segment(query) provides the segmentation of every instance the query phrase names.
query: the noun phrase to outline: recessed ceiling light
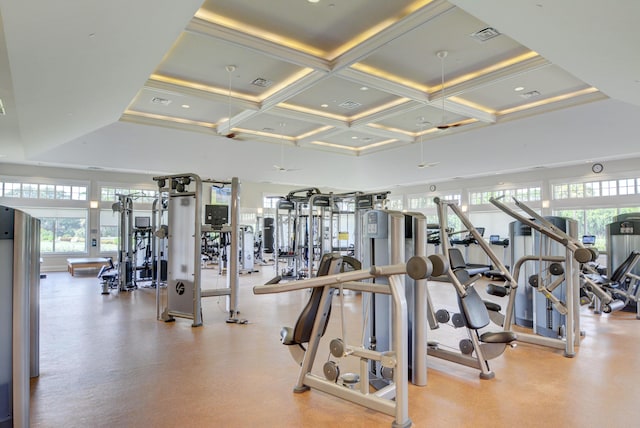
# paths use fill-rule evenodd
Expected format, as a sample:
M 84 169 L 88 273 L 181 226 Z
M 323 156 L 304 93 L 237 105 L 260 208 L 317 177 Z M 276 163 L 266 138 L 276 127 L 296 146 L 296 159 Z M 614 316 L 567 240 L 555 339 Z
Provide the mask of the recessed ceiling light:
M 190 105 L 186 104 L 182 104 L 181 107 L 186 109 L 190 108 Z
M 306 0 L 310 3 L 317 3 L 320 1 L 318 0 Z
M 328 104 L 322 104 L 321 107 L 324 108 L 328 108 Z
M 514 88 L 514 91 L 518 92 L 524 90 L 524 87 L 519 86 L 519 87 Z
M 354 136 L 350 137 L 354 140 L 359 138 L 357 136 Z
M 369 89 L 367 86 L 364 86 L 360 87 L 361 92 L 362 91 L 365 91 Z

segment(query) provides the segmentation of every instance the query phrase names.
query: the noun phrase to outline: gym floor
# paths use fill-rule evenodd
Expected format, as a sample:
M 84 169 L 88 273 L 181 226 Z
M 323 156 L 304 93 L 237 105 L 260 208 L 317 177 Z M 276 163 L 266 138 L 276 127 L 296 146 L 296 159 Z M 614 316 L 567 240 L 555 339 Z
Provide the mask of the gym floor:
M 394 418 L 313 390 L 300 394 L 292 393 L 299 369 L 279 339 L 280 327 L 293 324 L 309 295 L 307 291 L 254 296 L 251 287 L 274 277 L 273 267 L 264 266 L 261 272 L 241 276 L 239 297 L 241 317 L 248 319 L 248 324 L 226 324 L 225 299 L 215 297 L 203 299 L 204 326 L 192 329 L 190 320 L 178 319 L 173 324 L 156 321 L 155 289 L 145 288 L 103 296 L 94 272 L 71 275 L 66 272 L 50 273 L 41 282 L 40 376 L 31 383 L 31 427 L 368 427 L 389 427 Z M 496 375 L 492 380 L 479 380 L 478 371 L 428 357 L 428 385 L 424 387 L 409 386 L 409 414 L 416 427 L 606 427 L 637 426 L 640 415 L 640 358 L 640 321 L 629 311 L 599 316 L 582 307 L 582 329 L 587 333 L 574 359 L 564 358 L 561 351 L 522 343 L 490 363 Z M 361 295 L 344 293 L 349 343 L 360 341 Z M 453 288 L 447 284 L 433 282 L 430 288 L 434 301 L 449 299 L 449 307 L 454 308 Z M 334 299 L 332 319 L 325 339 L 340 336 L 340 299 Z M 203 288 L 215 288 L 225 283 L 216 269 L 204 270 Z M 452 330 L 444 325 L 437 333 L 443 344 Z M 319 351 L 318 359 L 327 358 Z

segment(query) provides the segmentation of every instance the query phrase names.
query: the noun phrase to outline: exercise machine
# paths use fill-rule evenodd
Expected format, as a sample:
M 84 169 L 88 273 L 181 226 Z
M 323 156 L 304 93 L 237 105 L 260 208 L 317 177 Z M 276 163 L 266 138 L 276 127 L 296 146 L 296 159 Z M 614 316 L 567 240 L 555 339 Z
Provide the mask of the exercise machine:
M 119 214 L 118 228 L 119 234 L 118 245 L 117 270 L 118 271 L 117 278 L 119 292 L 129 291 L 135 288 L 133 281 L 133 250 L 134 246 L 133 237 L 134 214 L 133 203 L 134 194 L 116 194 L 117 201 L 112 206 L 112 211 Z M 102 286 L 102 294 L 108 294 Z
M 30 427 L 30 378 L 39 376 L 39 312 L 40 268 L 40 220 L 20 210 L 0 205 L 0 427 Z
M 527 283 L 532 287 L 530 292 L 511 293 L 507 309 L 507 319 L 504 327 L 511 330 L 514 312 L 518 323 L 522 325 L 530 324 L 533 329 L 533 334 L 519 333 L 520 341 L 564 350 L 564 357 L 573 357 L 581 339 L 579 305 L 580 307 L 580 265 L 596 260 L 597 255 L 593 250 L 585 247 L 576 237 L 577 224 L 573 219 L 543 217 L 521 201 L 513 197 L 514 204 L 527 215 L 521 214 L 496 198 L 491 198 L 490 202 L 502 211 L 511 216 L 518 222 L 512 225 L 511 230 L 519 232 L 511 237 L 513 268 L 513 277 L 520 280 L 522 287 L 526 288 Z M 594 294 L 612 310 L 619 305 L 613 302 L 613 298 L 598 285 L 587 279 L 590 293 Z M 532 237 L 534 254 L 519 256 L 514 249 L 521 247 L 515 236 Z M 520 278 L 521 267 L 529 262 L 535 263 L 531 276 Z M 541 296 L 533 298 L 534 291 Z M 520 299 L 521 304 L 516 305 L 516 298 Z
M 314 275 L 321 253 L 336 252 L 361 259 L 359 251 L 361 213 L 370 209 L 383 207 L 389 192 L 351 192 L 338 194 L 321 192 L 316 188 L 306 188 L 292 191 L 277 202 L 275 221 L 276 250 L 275 261 L 277 275 L 292 279 L 300 279 Z
M 254 294 L 279 293 L 312 288 L 312 294 L 294 328 L 284 328 L 281 337 L 285 345 L 303 350 L 301 367 L 294 392 L 301 393 L 314 389 L 394 417 L 392 428 L 406 428 L 412 425 L 408 412 L 409 353 L 408 348 L 408 308 L 401 277 L 407 273 L 416 281 L 424 281 L 438 269 L 446 268 L 443 259 L 436 259 L 435 265 L 427 257 L 414 257 L 407 262 L 384 266 L 375 266 L 365 269 L 339 273 L 343 257 L 336 254 L 323 257 L 318 272 L 327 274 L 308 279 L 280 284 L 268 284 L 253 287 Z M 392 307 L 390 320 L 393 334 L 389 349 L 384 351 L 370 349 L 362 343 L 353 345 L 346 339 L 343 305 L 341 304 L 342 337 L 331 340 L 329 348 L 330 358 L 323 365 L 323 377 L 312 372 L 321 340 L 326 330 L 333 295 L 336 288 L 343 297 L 343 290 L 352 290 L 389 296 Z M 370 392 L 369 367 L 371 361 L 380 364 L 385 370 L 389 384 L 374 392 Z M 333 359 L 339 359 L 356 358 L 359 362 L 359 373 L 340 374 L 339 365 Z M 375 282 L 361 282 L 367 280 Z
M 426 217 L 420 213 L 406 213 L 389 210 L 368 210 L 363 213 L 361 250 L 363 267 L 401 263 L 413 256 L 426 256 Z M 409 278 L 401 278 L 404 288 L 404 296 L 408 306 L 408 323 L 409 369 L 411 378 L 416 385 L 426 385 L 426 361 L 425 354 L 427 347 L 426 317 L 427 291 L 426 281 L 415 282 Z M 363 318 L 365 322 L 364 337 L 368 338 L 367 348 L 373 351 L 382 351 L 390 349 L 392 337 L 390 296 L 367 292 L 363 297 Z M 370 376 L 373 387 L 379 389 L 384 386 L 388 377 L 384 372 L 384 367 L 372 361 L 370 369 Z M 385 281 L 383 277 L 375 281 Z
M 506 279 L 510 277 L 508 271 L 489 246 L 482 238 L 483 231 L 475 227 L 454 201 L 450 201 L 434 198 L 438 214 L 442 252 L 448 259 L 450 266 L 447 276 L 448 281 L 455 288 L 459 312 L 451 314 L 447 309 L 434 309 L 432 301 L 429 297 L 428 315 L 429 325 L 432 330 L 451 321 L 453 328 L 465 328 L 468 336 L 458 343 L 459 352 L 445 347 L 434 341 L 429 343 L 428 355 L 480 370 L 480 379 L 491 379 L 496 376 L 489 366 L 489 361 L 503 354 L 507 346 L 513 346 L 518 338 L 515 333 L 504 328 L 504 317 L 501 313 L 501 306 L 494 302 L 482 300 L 475 287 L 475 282 L 483 276 L 478 271 L 470 269 L 459 248 L 452 247 L 449 237 L 449 209 L 460 220 L 468 236 L 477 243 L 487 256 L 496 265 L 498 272 L 504 273 Z M 496 295 L 504 296 L 512 292 L 511 283 L 508 279 L 503 286 L 490 285 Z M 480 332 L 492 322 L 501 327 L 501 331 Z
M 239 249 L 237 236 L 239 231 L 239 190 L 240 184 L 237 178 L 227 181 L 203 179 L 194 173 L 154 177 L 160 194 L 167 198 L 167 220 L 168 224 L 166 236 L 161 232 L 159 237 L 167 238 L 167 276 L 166 301 L 162 302 L 161 295 L 157 294 L 157 312 L 161 314 L 160 319 L 166 322 L 174 321 L 176 317 L 191 319 L 193 327 L 201 326 L 203 322 L 201 304 L 201 298 L 215 296 L 227 296 L 226 304 L 228 315 L 227 322 L 231 323 L 243 321 L 237 318 L 238 313 Z M 229 228 L 231 238 L 227 286 L 222 288 L 203 290 L 201 284 L 201 240 L 203 225 L 203 183 L 218 187 L 231 186 L 229 224 L 224 226 Z M 210 222 L 218 223 L 224 221 L 217 217 Z
M 629 267 L 629 263 L 633 260 L 632 253 L 640 251 L 640 212 L 632 213 L 621 214 L 616 217 L 613 222 L 607 225 L 607 240 L 606 245 L 608 257 L 607 262 L 608 271 L 613 281 L 621 285 L 617 291 L 626 302 L 625 308 L 635 309 L 638 317 L 640 317 L 640 308 L 637 304 L 638 293 L 640 292 L 638 285 L 640 274 L 640 265 L 636 263 Z M 624 270 L 628 270 L 621 277 L 620 275 Z M 619 273 L 614 281 L 614 273 Z M 620 289 L 625 289 L 622 294 L 619 293 Z M 616 267 L 623 269 L 617 272 Z M 624 269 L 625 263 L 629 269 Z

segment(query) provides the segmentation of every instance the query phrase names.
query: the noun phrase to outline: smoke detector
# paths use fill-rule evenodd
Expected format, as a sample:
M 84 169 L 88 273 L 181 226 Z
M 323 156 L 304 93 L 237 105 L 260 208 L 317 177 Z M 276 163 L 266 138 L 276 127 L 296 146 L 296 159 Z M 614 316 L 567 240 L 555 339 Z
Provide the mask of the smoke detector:
M 527 99 L 539 96 L 541 95 L 539 91 L 534 90 L 532 91 L 520 94 L 520 96 L 526 99 Z
M 338 106 L 347 109 L 354 109 L 362 106 L 362 104 L 354 101 L 350 101 L 348 100 L 343 102 Z
M 255 79 L 250 83 L 253 85 L 266 88 L 267 87 L 271 86 L 273 83 L 274 82 L 267 79 L 259 77 Z
M 159 97 L 153 97 L 151 100 L 151 102 L 155 104 L 159 104 L 167 106 L 172 102 L 171 100 Z

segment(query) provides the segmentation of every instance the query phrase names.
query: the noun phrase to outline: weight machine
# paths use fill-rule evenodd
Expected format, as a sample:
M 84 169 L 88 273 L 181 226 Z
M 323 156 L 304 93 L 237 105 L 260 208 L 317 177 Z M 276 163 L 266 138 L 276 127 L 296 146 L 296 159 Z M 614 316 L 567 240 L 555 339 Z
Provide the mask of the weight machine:
M 161 195 L 167 198 L 167 212 L 168 226 L 166 235 L 160 231 L 159 238 L 167 238 L 167 276 L 166 299 L 164 307 L 160 293 L 157 294 L 157 311 L 162 321 L 173 321 L 176 316 L 193 320 L 192 327 L 202 326 L 201 298 L 205 297 L 218 296 L 227 296 L 228 323 L 245 321 L 238 319 L 238 277 L 239 248 L 237 239 L 239 228 L 239 182 L 237 178 L 227 181 L 204 179 L 195 174 L 187 173 L 154 177 Z M 231 186 L 230 211 L 230 225 L 224 223 L 226 216 L 222 219 L 212 214 L 210 219 L 205 216 L 212 227 L 217 226 L 228 228 L 231 238 L 227 287 L 208 290 L 203 290 L 201 286 L 201 239 L 203 227 L 203 206 L 202 193 L 204 182 L 217 186 Z M 162 206 L 159 215 L 162 216 L 164 210 Z
M 159 281 L 166 281 L 166 261 L 161 261 L 160 249 L 154 236 L 157 226 L 156 214 L 158 201 L 154 200 L 152 211 L 152 217 L 140 216 L 134 216 L 134 201 L 138 195 L 134 194 L 116 194 L 117 201 L 112 205 L 112 211 L 119 214 L 118 227 L 119 231 L 117 265 L 111 262 L 110 266 L 102 269 L 98 275 L 101 281 L 102 294 L 109 294 L 109 289 L 116 288 L 121 292 L 134 290 L 138 288 L 139 282 L 150 282 L 150 287 L 156 287 Z M 158 276 L 156 270 L 159 266 L 163 274 Z
M 455 202 L 435 198 L 438 214 L 440 243 L 442 250 L 450 265 L 448 280 L 455 288 L 459 312 L 452 314 L 444 309 L 434 310 L 432 299 L 428 299 L 428 317 L 429 325 L 432 330 L 439 328 L 440 324 L 445 324 L 451 321 L 454 328 L 466 328 L 468 337 L 461 340 L 458 345 L 460 352 L 446 349 L 436 342 L 429 342 L 428 355 L 440 358 L 480 370 L 480 379 L 492 379 L 495 375 L 489 367 L 489 361 L 503 354 L 508 345 L 514 346 L 513 343 L 520 337 L 513 332 L 504 327 L 504 316 L 500 313 L 501 307 L 495 302 L 483 301 L 475 287 L 476 281 L 482 277 L 481 273 L 470 269 L 459 249 L 451 246 L 448 210 L 452 211 L 466 228 L 462 233 L 467 233 L 468 239 L 476 242 L 487 256 L 495 265 L 498 272 L 503 273 L 508 282 L 501 286 L 491 285 L 498 295 L 504 296 L 511 292 L 512 285 L 509 272 L 482 237 L 483 231 L 475 227 Z M 502 331 L 480 333 L 480 329 L 487 327 L 491 322 L 502 327 Z
M 281 277 L 298 279 L 314 275 L 321 254 L 329 252 L 337 252 L 360 259 L 359 249 L 361 213 L 366 210 L 383 207 L 389 192 L 376 192 L 372 193 L 352 192 L 337 194 L 331 193 L 323 194 L 316 188 L 307 188 L 292 191 L 277 202 L 275 221 L 276 251 L 275 261 L 276 271 Z M 341 245 L 341 241 L 347 242 L 346 246 Z M 351 227 L 354 233 L 348 233 Z
M 0 205 L 0 427 L 30 427 L 30 378 L 39 377 L 39 340 L 40 256 L 40 220 L 20 210 Z
M 593 261 L 598 257 L 592 249 L 587 248 L 576 238 L 577 224 L 574 220 L 555 217 L 543 217 L 525 204 L 513 197 L 514 204 L 527 215 L 522 215 L 496 198 L 491 198 L 489 202 L 518 221 L 511 225 L 512 235 L 510 239 L 512 247 L 513 278 L 519 279 L 522 266 L 528 262 L 536 262 L 534 273 L 522 281 L 522 291 L 510 293 L 505 322 L 505 329 L 511 330 L 515 319 L 515 323 L 533 328 L 533 333 L 518 333 L 519 340 L 525 342 L 564 350 L 564 357 L 575 357 L 575 347 L 579 346 L 581 337 L 579 309 L 580 303 L 580 265 Z M 619 306 L 610 295 L 594 282 L 587 279 L 589 292 L 598 297 L 609 310 L 614 310 Z M 521 245 L 515 240 L 523 241 L 523 237 L 532 236 L 534 231 L 539 232 L 534 237 L 533 251 L 538 253 L 517 258 L 513 251 Z M 535 298 L 526 288 L 526 282 L 537 292 Z M 511 288 L 518 287 L 516 282 Z
M 391 427 L 406 428 L 412 425 L 408 412 L 409 350 L 409 315 L 402 275 L 408 274 L 417 282 L 425 281 L 429 276 L 443 272 L 434 272 L 437 268 L 444 269 L 445 265 L 441 259 L 434 264 L 425 257 L 413 257 L 407 264 L 399 263 L 340 273 L 342 257 L 336 254 L 329 254 L 321 260 L 319 271 L 323 276 L 280 284 L 268 284 L 253 287 L 254 294 L 278 293 L 312 288 L 312 296 L 298 319 L 295 328 L 284 328 L 281 333 L 282 342 L 289 347 L 302 350 L 301 366 L 294 393 L 303 393 L 313 388 L 334 396 L 395 417 Z M 392 337 L 388 350 L 381 351 L 368 348 L 363 344 L 349 344 L 346 337 L 343 300 L 344 290 L 351 290 L 388 296 L 391 305 L 390 318 Z M 323 366 L 324 378 L 312 372 L 321 339 L 325 332 L 331 307 L 333 294 L 336 289 L 340 290 L 342 337 L 330 341 L 330 354 L 336 359 L 357 358 L 359 362 L 359 374 L 351 373 L 340 375 L 339 364 L 332 360 L 326 361 Z M 370 391 L 369 364 L 381 365 L 387 375 L 388 384 L 374 392 Z M 426 363 L 421 377 L 426 385 Z M 375 282 L 358 282 L 371 279 Z M 394 228 L 395 232 L 401 233 L 399 228 Z

